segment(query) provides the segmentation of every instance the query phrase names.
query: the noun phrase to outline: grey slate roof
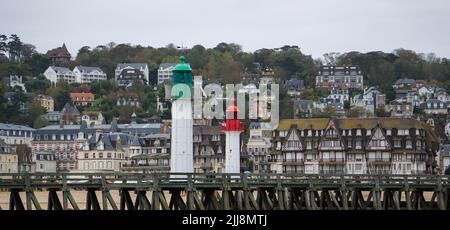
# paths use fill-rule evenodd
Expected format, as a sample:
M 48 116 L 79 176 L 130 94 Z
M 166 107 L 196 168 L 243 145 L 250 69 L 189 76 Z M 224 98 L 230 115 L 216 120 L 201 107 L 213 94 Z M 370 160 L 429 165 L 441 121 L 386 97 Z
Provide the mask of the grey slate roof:
M 27 126 L 11 124 L 4 123 L 0 123 L 0 130 L 15 130 L 30 131 L 34 131 L 36 130 L 32 128 Z
M 120 63 L 117 65 L 117 69 L 118 68 L 122 69 L 127 67 L 138 68 L 146 68 L 147 66 L 147 64 L 145 63 Z
M 80 115 L 80 113 L 78 109 L 69 102 L 67 102 L 63 108 L 62 110 L 65 110 L 66 112 L 74 114 L 76 116 Z
M 403 79 L 398 79 L 395 83 L 395 85 L 406 84 L 414 84 L 415 82 L 415 80 L 413 79 L 401 78 Z
M 0 154 L 16 154 L 15 150 L 12 148 L 1 139 L 0 140 Z
M 160 68 L 166 69 L 166 68 L 170 67 L 174 67 L 178 64 L 174 63 L 161 63 L 159 67 Z
M 135 135 L 132 137 L 131 145 L 129 145 L 134 147 L 138 146 L 141 146 L 141 144 L 138 137 Z
M 50 125 L 37 130 L 34 136 L 36 140 L 38 135 L 51 135 L 55 134 L 57 135 L 64 134 L 68 134 L 77 135 L 81 131 L 86 134 L 90 134 L 94 135 L 98 128 L 104 132 L 114 132 L 112 133 L 119 132 L 129 134 L 136 135 L 159 134 L 161 125 L 160 123 L 152 123 L 148 124 L 118 124 L 116 130 L 112 130 L 110 124 L 105 124 L 97 125 L 86 127 L 82 127 L 82 125 L 64 125 L 61 129 L 60 125 Z M 39 139 L 43 140 L 42 137 Z M 93 141 L 96 142 L 96 140 Z
M 450 155 L 450 145 L 448 144 L 446 145 L 441 145 L 440 148 L 440 152 L 441 156 L 449 157 Z
M 35 99 L 43 99 L 48 100 L 52 100 L 54 99 L 50 96 L 41 94 L 37 94 L 39 95 L 36 95 Z
M 64 74 L 70 72 L 71 70 L 67 68 L 63 67 L 61 67 L 51 66 L 52 69 L 58 74 Z
M 101 69 L 98 67 L 81 66 L 75 66 L 83 73 L 89 73 L 96 70 L 96 71 L 103 72 L 102 69 Z

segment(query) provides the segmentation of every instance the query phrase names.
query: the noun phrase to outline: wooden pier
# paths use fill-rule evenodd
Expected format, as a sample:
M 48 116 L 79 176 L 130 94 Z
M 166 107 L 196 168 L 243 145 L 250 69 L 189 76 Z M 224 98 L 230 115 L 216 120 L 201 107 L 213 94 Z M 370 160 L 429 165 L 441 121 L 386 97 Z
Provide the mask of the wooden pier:
M 449 206 L 449 177 L 438 175 L 338 175 L 268 174 L 251 175 L 247 174 L 151 174 L 117 173 L 71 174 L 0 174 L 0 190 L 9 193 L 9 206 L 0 208 L 14 210 L 116 210 L 389 210 L 447 210 Z M 48 193 L 47 207 L 42 207 L 34 193 L 38 191 Z M 86 203 L 81 207 L 71 194 L 75 191 L 85 193 Z M 117 190 L 118 198 L 111 195 L 113 190 Z

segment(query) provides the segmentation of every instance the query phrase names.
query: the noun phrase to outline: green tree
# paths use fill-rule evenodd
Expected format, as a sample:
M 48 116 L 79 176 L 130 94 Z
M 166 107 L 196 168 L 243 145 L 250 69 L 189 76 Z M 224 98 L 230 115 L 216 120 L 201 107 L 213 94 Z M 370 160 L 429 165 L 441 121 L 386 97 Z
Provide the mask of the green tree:
M 15 34 L 11 34 L 9 38 L 9 42 L 7 44 L 10 61 L 14 63 L 15 62 L 20 62 L 22 48 L 23 44 L 19 37 Z
M 48 80 L 42 74 L 36 77 L 36 78 L 25 82 L 25 86 L 28 92 L 32 92 L 45 93 L 46 90 L 51 86 L 51 82 Z

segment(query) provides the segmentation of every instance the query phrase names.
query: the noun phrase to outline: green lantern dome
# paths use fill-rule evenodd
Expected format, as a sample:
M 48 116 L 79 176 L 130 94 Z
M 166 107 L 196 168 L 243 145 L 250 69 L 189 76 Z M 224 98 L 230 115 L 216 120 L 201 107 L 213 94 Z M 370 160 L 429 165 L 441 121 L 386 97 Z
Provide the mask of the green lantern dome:
M 185 58 L 184 56 L 180 56 L 180 64 L 176 65 L 173 71 L 192 71 L 191 67 L 187 64 L 185 64 Z
M 185 60 L 184 56 L 180 56 L 180 64 L 176 65 L 172 72 L 172 86 L 178 89 L 182 88 L 186 90 L 192 91 L 192 70 L 190 66 L 191 65 L 185 64 Z M 191 93 L 190 91 L 189 94 L 184 93 L 184 90 L 180 91 L 181 90 L 175 90 L 177 91 L 172 90 L 172 99 L 177 99 L 181 97 L 190 97 Z M 179 84 L 185 85 L 188 87 L 180 86 L 176 86 Z

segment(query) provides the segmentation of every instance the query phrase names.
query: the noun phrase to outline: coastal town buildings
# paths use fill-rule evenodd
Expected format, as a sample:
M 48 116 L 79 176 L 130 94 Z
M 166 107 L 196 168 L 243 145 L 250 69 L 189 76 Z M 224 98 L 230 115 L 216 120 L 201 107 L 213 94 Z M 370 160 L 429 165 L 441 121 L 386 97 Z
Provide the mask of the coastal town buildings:
M 76 172 L 116 172 L 121 171 L 122 167 L 127 161 L 129 157 L 129 150 L 131 135 L 119 132 L 104 133 L 99 128 L 93 135 L 82 144 L 82 146 L 78 152 L 77 160 L 77 168 Z
M 36 130 L 30 127 L 26 126 L 11 124 L 4 123 L 0 123 L 0 139 L 4 141 L 5 141 L 6 144 L 10 145 L 19 144 L 23 144 L 30 145 L 32 140 L 33 140 L 34 134 Z
M 175 67 L 178 64 L 174 63 L 161 63 L 158 69 L 158 75 L 157 84 L 161 84 L 165 82 L 165 81 L 169 81 L 170 82 L 172 78 L 172 72 Z
M 95 99 L 95 95 L 91 93 L 79 92 L 73 92 L 69 94 L 70 99 L 72 103 L 73 104 L 77 106 L 84 107 L 88 107 L 92 105 Z
M 376 174 L 380 173 L 395 174 L 417 174 L 432 173 L 437 164 L 434 159 L 438 146 L 438 141 L 429 126 L 413 119 L 384 118 L 348 119 L 330 119 L 318 118 L 316 119 L 293 119 L 281 120 L 277 129 L 273 131 L 272 142 L 272 147 L 270 151 L 271 170 L 278 173 L 301 173 L 312 174 L 323 173 Z
M 122 63 L 118 64 L 115 70 L 115 79 L 120 87 L 121 86 L 127 87 L 132 85 L 137 82 L 144 84 L 149 84 L 149 69 L 147 64 L 145 63 Z
M 75 75 L 76 81 L 77 83 L 86 84 L 87 84 L 91 83 L 95 81 L 100 81 L 107 80 L 107 75 L 103 71 L 103 70 L 97 67 L 80 66 L 76 66 L 73 70 L 73 74 Z
M 69 53 L 65 44 L 64 42 L 63 45 L 54 49 L 47 51 L 46 56 L 49 60 L 52 65 L 65 64 L 69 63 L 71 58 L 71 54 Z
M 40 173 L 56 173 L 57 171 L 57 163 L 55 154 L 56 153 L 47 151 L 45 152 L 36 152 L 34 156 L 35 158 L 34 163 L 35 161 L 35 172 Z
M 49 66 L 44 72 L 43 74 L 47 80 L 48 80 L 53 84 L 51 85 L 56 85 L 57 82 L 62 81 L 63 81 L 70 84 L 76 82 L 76 78 L 74 74 L 70 69 L 65 67 Z
M 53 112 L 54 110 L 54 100 L 51 96 L 39 94 L 34 99 L 34 101 L 42 107 L 46 109 L 47 112 Z
M 360 67 L 354 66 L 321 66 L 317 74 L 316 79 L 316 87 L 321 88 L 331 88 L 335 87 L 342 88 L 351 88 L 358 89 L 362 90 L 364 85 L 363 84 L 363 77 L 362 73 L 359 68 Z
M 17 173 L 18 171 L 18 159 L 17 154 L 14 148 L 11 147 L 11 146 L 1 139 L 0 140 L 0 173 Z

